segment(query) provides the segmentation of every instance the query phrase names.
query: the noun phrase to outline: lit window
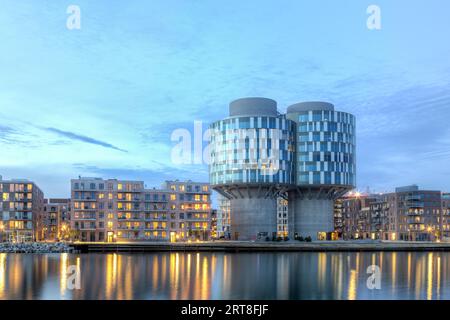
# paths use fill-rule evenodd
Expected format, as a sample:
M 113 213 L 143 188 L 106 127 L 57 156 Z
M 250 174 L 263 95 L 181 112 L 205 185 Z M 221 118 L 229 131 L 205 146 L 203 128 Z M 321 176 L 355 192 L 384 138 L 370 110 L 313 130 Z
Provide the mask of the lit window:
M 180 191 L 185 191 L 185 186 L 184 185 L 180 185 L 179 188 Z
M 175 194 L 171 194 L 170 196 L 170 200 L 176 200 L 176 195 Z
M 120 182 L 118 185 L 118 190 L 122 190 L 123 188 L 123 186 Z

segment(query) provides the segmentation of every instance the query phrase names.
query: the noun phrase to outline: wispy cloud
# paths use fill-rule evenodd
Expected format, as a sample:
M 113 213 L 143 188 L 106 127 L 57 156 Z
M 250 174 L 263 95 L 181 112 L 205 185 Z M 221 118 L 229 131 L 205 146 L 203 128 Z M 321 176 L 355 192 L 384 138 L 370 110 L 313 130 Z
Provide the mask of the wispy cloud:
M 45 130 L 70 139 L 79 141 L 104 147 L 116 150 L 123 152 L 128 152 L 128 151 L 117 147 L 109 143 L 105 142 L 86 136 L 67 131 L 64 131 L 59 129 L 48 127 L 50 128 L 44 128 Z
M 15 133 L 15 130 L 10 127 L 6 126 L 0 125 L 0 140 L 6 140 L 10 135 Z

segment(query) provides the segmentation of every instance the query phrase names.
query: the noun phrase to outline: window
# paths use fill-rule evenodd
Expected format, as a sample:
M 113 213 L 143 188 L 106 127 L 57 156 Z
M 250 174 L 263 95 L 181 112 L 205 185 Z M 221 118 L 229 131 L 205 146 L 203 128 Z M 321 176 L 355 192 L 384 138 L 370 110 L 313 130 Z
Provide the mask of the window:
M 308 112 L 304 112 L 306 113 L 301 113 L 299 116 L 299 121 L 302 122 L 306 122 L 310 119 L 309 118 Z
M 118 190 L 122 190 L 123 188 L 123 186 L 120 182 L 118 185 Z
M 171 194 L 170 196 L 170 200 L 176 200 L 176 195 L 175 194 Z

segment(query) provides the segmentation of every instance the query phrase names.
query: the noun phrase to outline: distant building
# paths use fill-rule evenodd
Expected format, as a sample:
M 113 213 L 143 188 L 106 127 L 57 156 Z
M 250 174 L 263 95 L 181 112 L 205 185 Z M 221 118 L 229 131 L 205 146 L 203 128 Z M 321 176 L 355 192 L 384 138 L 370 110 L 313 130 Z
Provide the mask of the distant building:
M 0 176 L 0 241 L 24 242 L 41 240 L 36 231 L 38 227 L 38 218 L 43 209 L 44 201 L 44 195 L 40 188 L 33 182 L 21 179 L 5 180 Z
M 45 202 L 43 210 L 40 215 L 39 222 L 39 228 L 37 232 L 39 233 L 39 238 L 43 240 L 59 241 L 60 240 L 69 240 L 70 236 L 70 199 L 45 199 L 44 203 Z
M 430 191 L 420 190 L 416 185 L 407 187 L 397 188 L 395 193 L 389 194 L 384 196 L 384 201 L 388 203 L 390 215 L 396 215 L 396 220 L 389 221 L 390 225 L 396 229 L 396 233 L 395 238 L 399 240 L 420 241 L 433 241 L 439 239 L 441 228 L 441 191 Z M 393 234 L 387 234 L 384 239 L 392 240 Z
M 72 209 L 71 230 L 76 233 L 76 238 L 81 241 L 171 241 L 171 242 L 197 239 L 206 240 L 210 238 L 210 215 L 211 211 L 210 186 L 206 183 L 171 181 L 166 181 L 161 189 L 145 189 L 143 181 L 135 181 L 81 177 L 71 180 L 71 202 Z
M 450 193 L 443 193 L 442 196 L 442 236 L 445 238 L 450 238 Z
M 450 231 L 447 217 L 449 212 L 443 209 L 448 204 L 441 195 L 441 191 L 420 190 L 416 185 L 398 188 L 392 193 L 376 195 L 349 194 L 338 200 L 342 207 L 343 230 L 342 239 L 372 239 L 414 241 L 433 241 L 438 240 Z
M 211 189 L 209 183 L 203 183 L 190 181 L 166 181 L 162 187 L 170 192 L 169 199 L 170 229 L 171 241 L 176 239 L 185 240 L 208 240 L 211 235 Z
M 283 238 L 288 237 L 289 228 L 288 225 L 288 200 L 282 197 L 278 197 L 277 200 L 277 237 L 281 237 Z
M 218 238 L 231 239 L 230 227 L 231 221 L 230 222 L 231 211 L 230 200 L 223 196 L 219 194 L 217 196 L 218 203 L 217 218 L 217 234 Z
M 217 233 L 217 209 L 212 209 L 211 212 L 211 228 L 210 226 L 211 234 L 211 239 L 216 239 L 218 238 Z
M 342 209 L 343 197 L 336 199 L 334 205 L 334 228 L 336 235 L 337 233 L 338 238 L 342 238 L 343 228 L 343 211 Z
M 350 195 L 345 196 L 341 199 L 342 213 L 342 238 L 346 240 L 357 239 L 363 239 L 370 238 L 375 239 L 380 237 L 376 233 L 378 229 L 370 211 L 371 204 L 376 202 L 377 200 L 376 196 L 362 195 L 359 194 L 355 195 L 350 194 Z

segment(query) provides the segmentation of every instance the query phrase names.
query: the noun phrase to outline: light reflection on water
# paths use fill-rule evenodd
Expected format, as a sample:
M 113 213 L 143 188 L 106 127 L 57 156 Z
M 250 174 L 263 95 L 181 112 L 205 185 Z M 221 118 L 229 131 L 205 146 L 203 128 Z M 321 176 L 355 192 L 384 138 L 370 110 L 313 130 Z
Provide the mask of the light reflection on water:
M 447 276 L 450 262 L 450 252 L 411 252 L 337 253 L 170 253 L 146 254 L 57 254 L 40 255 L 0 253 L 0 299 L 350 299 L 450 299 L 450 280 Z M 365 271 L 372 264 L 379 265 L 381 272 L 381 290 L 369 290 L 365 284 L 369 276 Z M 81 271 L 81 289 L 72 291 L 67 284 L 70 276 L 69 265 L 77 265 Z

